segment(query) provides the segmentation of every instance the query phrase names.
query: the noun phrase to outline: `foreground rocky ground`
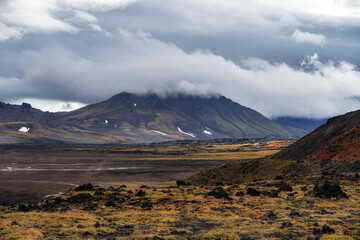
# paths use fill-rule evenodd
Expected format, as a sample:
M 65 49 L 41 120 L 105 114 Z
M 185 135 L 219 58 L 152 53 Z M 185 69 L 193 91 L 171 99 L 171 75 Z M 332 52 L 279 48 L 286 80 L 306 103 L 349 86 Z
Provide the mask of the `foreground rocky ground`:
M 181 181 L 177 182 L 178 186 L 159 188 L 152 188 L 145 186 L 136 189 L 123 186 L 116 188 L 102 188 L 87 184 L 74 188 L 67 192 L 36 204 L 24 205 L 5 205 L 0 207 L 0 239 L 7 239 L 360 239 L 360 188 L 359 181 L 343 182 L 339 185 L 330 183 L 324 183 L 317 186 L 309 185 L 301 185 L 291 186 L 282 180 L 255 181 L 243 185 L 213 186 L 193 186 Z

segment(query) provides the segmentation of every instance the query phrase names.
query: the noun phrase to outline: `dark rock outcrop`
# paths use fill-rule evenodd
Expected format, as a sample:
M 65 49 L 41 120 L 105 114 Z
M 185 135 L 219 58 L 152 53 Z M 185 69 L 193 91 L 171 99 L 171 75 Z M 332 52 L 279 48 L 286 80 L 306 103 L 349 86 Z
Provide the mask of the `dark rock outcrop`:
M 308 196 L 312 196 L 314 197 L 327 199 L 336 198 L 336 199 L 343 198 L 348 199 L 348 197 L 346 193 L 342 191 L 341 187 L 337 184 L 332 184 L 328 182 L 326 182 L 321 186 L 316 185 L 313 189 L 307 193 Z

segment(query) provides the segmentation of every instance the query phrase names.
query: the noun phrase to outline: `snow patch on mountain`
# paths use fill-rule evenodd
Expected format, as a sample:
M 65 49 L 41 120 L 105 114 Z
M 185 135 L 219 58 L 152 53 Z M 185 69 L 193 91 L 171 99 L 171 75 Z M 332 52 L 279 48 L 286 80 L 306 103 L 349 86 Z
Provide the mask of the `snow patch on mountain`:
M 208 131 L 209 130 L 204 130 L 204 133 L 210 135 L 212 135 L 212 132 Z
M 169 135 L 160 131 L 154 130 L 150 130 L 152 131 L 159 134 L 164 135 Z
M 17 131 L 25 133 L 29 132 L 30 128 L 24 127 L 22 127 Z
M 189 133 L 182 131 L 180 127 L 177 127 L 178 131 L 183 134 L 188 135 L 194 138 L 196 138 L 195 134 L 191 133 Z

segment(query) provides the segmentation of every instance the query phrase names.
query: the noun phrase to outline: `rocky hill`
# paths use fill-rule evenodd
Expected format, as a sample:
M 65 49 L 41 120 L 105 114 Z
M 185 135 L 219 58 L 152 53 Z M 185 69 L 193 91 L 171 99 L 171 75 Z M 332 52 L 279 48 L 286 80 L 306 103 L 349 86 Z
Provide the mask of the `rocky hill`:
M 226 183 L 238 183 L 264 179 L 272 179 L 277 178 L 294 182 L 311 182 L 322 181 L 325 179 L 333 180 L 346 179 L 351 179 L 355 180 L 359 178 L 360 166 L 360 110 L 336 117 L 330 119 L 324 124 L 285 149 L 274 155 L 261 159 L 238 162 L 204 171 L 188 179 L 190 181 L 196 184 L 201 184 L 221 182 Z

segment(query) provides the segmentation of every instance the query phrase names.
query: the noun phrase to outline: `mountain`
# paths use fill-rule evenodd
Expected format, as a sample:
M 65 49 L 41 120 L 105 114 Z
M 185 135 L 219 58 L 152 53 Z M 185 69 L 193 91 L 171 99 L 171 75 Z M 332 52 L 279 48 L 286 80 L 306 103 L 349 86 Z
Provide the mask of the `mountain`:
M 282 125 L 295 128 L 304 130 L 310 132 L 314 130 L 326 122 L 327 119 L 317 119 L 305 118 L 285 117 L 279 117 L 272 120 Z
M 333 180 L 340 179 L 351 179 L 360 172 L 360 110 L 329 119 L 326 123 L 280 152 L 266 158 L 248 161 L 239 162 L 211 169 L 192 176 L 188 180 L 196 184 L 204 185 L 203 184 L 220 182 L 227 183 L 237 183 L 262 179 L 273 179 L 279 175 L 281 179 L 296 182 L 319 181 L 325 179 Z
M 53 142 L 76 143 L 91 143 L 152 142 L 185 139 L 243 138 L 278 137 L 287 137 L 304 135 L 306 131 L 289 126 L 284 126 L 270 120 L 254 110 L 240 105 L 222 96 L 203 97 L 182 95 L 163 97 L 151 93 L 142 95 L 126 93 L 120 93 L 103 102 L 89 105 L 75 111 L 53 113 L 45 112 L 32 108 L 28 103 L 20 106 L 5 104 L 0 104 L 0 127 L 1 137 L 0 142 L 4 143 L 8 140 L 23 142 L 25 137 L 30 136 L 25 142 Z

